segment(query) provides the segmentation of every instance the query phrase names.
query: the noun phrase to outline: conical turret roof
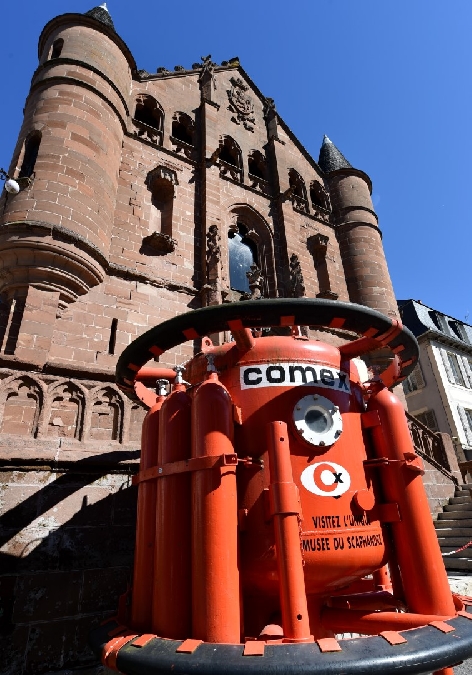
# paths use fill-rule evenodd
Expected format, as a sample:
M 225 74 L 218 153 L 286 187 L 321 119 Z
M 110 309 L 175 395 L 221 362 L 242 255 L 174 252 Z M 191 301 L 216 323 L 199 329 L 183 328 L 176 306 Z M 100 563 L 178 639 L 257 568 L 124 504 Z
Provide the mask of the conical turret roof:
M 102 23 L 113 30 L 115 30 L 113 22 L 106 5 L 106 2 L 101 5 L 93 8 L 85 13 L 84 15 L 93 18 L 98 21 Z
M 324 173 L 329 173 L 336 170 L 344 168 L 353 168 L 344 156 L 325 134 L 320 151 L 318 164 Z

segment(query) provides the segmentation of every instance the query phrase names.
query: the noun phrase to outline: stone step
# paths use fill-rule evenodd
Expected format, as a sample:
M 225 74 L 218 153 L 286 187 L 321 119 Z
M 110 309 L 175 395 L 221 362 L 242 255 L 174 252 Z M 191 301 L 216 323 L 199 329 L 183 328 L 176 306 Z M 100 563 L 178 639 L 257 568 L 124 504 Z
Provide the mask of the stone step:
M 468 500 L 461 503 L 447 504 L 442 508 L 446 512 L 453 512 L 458 511 L 456 512 L 471 511 L 472 513 L 472 501 Z
M 463 550 L 458 552 L 453 555 L 443 555 L 443 560 L 446 560 L 446 558 L 472 558 L 472 550 L 470 547 Z M 451 553 L 461 547 L 459 546 L 453 546 L 452 548 L 449 546 L 445 546 L 443 549 L 441 546 L 441 553 Z
M 470 494 L 470 492 L 469 492 L 472 488 L 472 484 L 468 484 L 466 485 L 462 485 L 455 488 L 455 492 L 456 496 L 461 496 L 464 494 Z
M 459 496 L 457 497 L 451 497 L 449 500 L 449 504 L 463 504 L 468 503 L 472 506 L 472 498 L 469 496 Z
M 434 522 L 437 522 L 447 520 L 469 520 L 472 525 L 472 512 L 468 510 L 464 511 L 455 511 L 449 511 L 438 514 L 438 520 Z
M 459 558 L 455 558 L 452 556 L 443 558 L 446 570 L 465 570 L 472 571 L 472 561 L 464 559 Z
M 459 527 L 455 521 L 435 521 L 434 523 L 436 531 L 437 536 L 452 536 L 465 537 L 470 536 L 472 539 L 472 520 L 467 527 L 467 521 L 462 521 Z
M 438 537 L 439 545 L 441 547 L 441 551 L 446 550 L 446 546 L 449 548 L 453 548 L 455 549 L 465 545 L 472 541 L 472 537 L 458 537 L 453 536 L 449 537 Z

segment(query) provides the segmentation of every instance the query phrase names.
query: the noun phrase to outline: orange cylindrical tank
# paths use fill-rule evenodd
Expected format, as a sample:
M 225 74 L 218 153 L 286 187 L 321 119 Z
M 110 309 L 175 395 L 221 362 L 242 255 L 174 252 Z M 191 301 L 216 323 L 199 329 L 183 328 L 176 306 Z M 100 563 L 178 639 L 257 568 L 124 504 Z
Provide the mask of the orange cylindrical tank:
M 189 637 L 191 629 L 191 570 L 190 547 L 190 514 L 191 492 L 189 472 L 172 475 L 166 475 L 157 479 L 157 499 L 154 580 L 152 603 L 152 629 L 158 636 L 175 639 Z M 191 401 L 179 377 L 173 389 L 162 406 L 160 416 L 158 459 L 159 466 L 189 458 L 191 450 L 190 428 L 191 420 Z
M 454 615 L 455 609 L 436 533 L 430 514 L 427 498 L 421 476 L 420 461 L 414 450 L 403 406 L 396 396 L 385 387 L 374 393 L 368 403 L 368 410 L 378 412 L 380 425 L 372 427 L 373 446 L 378 457 L 387 458 L 388 464 L 379 469 L 385 497 L 389 502 L 398 504 L 401 521 L 390 523 L 396 555 L 401 574 L 406 603 L 410 611 L 421 614 Z
M 142 481 L 138 487 L 135 553 L 131 610 L 131 624 L 134 629 L 141 630 L 148 629 L 151 620 L 152 608 L 152 580 L 154 576 L 155 513 L 156 507 L 156 480 Z M 161 407 L 165 399 L 164 388 L 160 387 L 159 394 L 154 404 L 147 413 L 143 422 L 142 431 L 140 471 L 148 469 L 156 465 L 158 460 L 158 449 L 159 419 Z
M 224 465 L 213 468 L 197 470 L 192 475 L 192 637 L 210 642 L 240 643 L 240 627 L 239 572 L 238 568 L 236 466 Z M 227 390 L 219 381 L 216 372 L 211 372 L 196 391 L 192 405 L 192 456 L 196 458 L 234 453 L 233 442 L 233 405 Z

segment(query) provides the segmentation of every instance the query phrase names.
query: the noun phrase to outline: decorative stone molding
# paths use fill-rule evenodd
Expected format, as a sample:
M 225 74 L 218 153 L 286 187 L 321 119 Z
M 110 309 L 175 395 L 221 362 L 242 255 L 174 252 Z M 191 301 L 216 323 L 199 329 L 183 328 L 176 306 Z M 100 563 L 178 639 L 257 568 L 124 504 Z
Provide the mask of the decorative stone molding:
M 151 191 L 156 183 L 160 181 L 169 183 L 173 186 L 179 185 L 176 172 L 172 169 L 164 165 L 160 165 L 148 173 L 145 183 Z
M 154 231 L 148 236 L 143 239 L 143 245 L 147 246 L 154 250 L 160 254 L 165 254 L 173 252 L 176 249 L 177 241 L 168 235 L 158 232 Z
M 339 297 L 337 293 L 332 290 L 331 285 L 330 275 L 328 267 L 328 258 L 327 253 L 329 237 L 320 233 L 310 236 L 307 240 L 307 247 L 312 255 L 316 272 L 318 277 L 319 291 L 316 295 L 318 298 L 335 300 Z
M 13 435 L 25 439 L 40 439 L 55 438 L 77 443 L 77 447 L 100 441 L 121 444 L 133 442 L 139 447 L 139 430 L 146 411 L 125 397 L 113 383 L 98 383 L 91 381 L 83 381 L 46 375 L 16 372 L 2 370 L 0 374 L 0 438 Z

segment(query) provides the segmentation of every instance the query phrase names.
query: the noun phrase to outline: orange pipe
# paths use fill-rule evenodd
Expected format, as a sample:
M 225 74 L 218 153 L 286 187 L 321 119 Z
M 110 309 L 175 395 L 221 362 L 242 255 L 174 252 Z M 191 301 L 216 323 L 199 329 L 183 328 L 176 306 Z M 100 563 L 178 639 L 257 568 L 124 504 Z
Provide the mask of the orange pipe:
M 190 513 L 191 503 L 190 474 L 184 473 L 176 475 L 168 475 L 157 479 L 157 497 L 154 584 L 152 600 L 152 631 L 161 637 L 179 639 L 191 637 L 191 573 L 190 550 Z M 191 450 L 190 426 L 191 422 L 191 402 L 184 385 L 179 383 L 174 385 L 173 390 L 162 406 L 160 416 L 158 459 L 158 466 L 177 461 L 189 459 Z
M 282 621 L 284 641 L 297 642 L 312 641 L 314 636 L 310 636 L 310 626 L 305 587 L 298 520 L 300 507 L 297 487 L 293 481 L 287 425 L 279 420 L 268 424 L 268 446 L 270 477 L 270 493 L 274 527 Z
M 210 642 L 223 643 L 240 643 L 240 612 L 237 534 L 237 511 L 236 466 L 226 465 L 210 469 L 204 469 L 193 472 L 192 477 L 192 637 Z M 233 405 L 228 391 L 221 385 L 215 372 L 211 372 L 195 393 L 192 405 L 192 457 L 211 456 L 234 453 L 233 440 Z
M 240 353 L 245 353 L 254 347 L 256 343 L 251 331 L 249 328 L 242 328 L 237 330 L 232 330 L 232 336 Z
M 322 624 L 336 633 L 349 632 L 356 632 L 366 634 L 375 635 L 384 630 L 391 630 L 400 631 L 427 625 L 434 621 L 447 621 L 454 617 L 455 613 L 447 615 L 405 613 L 393 612 L 368 612 L 364 610 L 330 608 L 324 607 L 321 613 Z
M 388 458 L 389 464 L 379 469 L 384 494 L 387 501 L 398 505 L 401 521 L 390 524 L 397 559 L 401 574 L 406 603 L 411 611 L 421 614 L 454 615 L 455 609 L 438 541 L 430 514 L 429 507 L 418 464 L 419 459 L 415 454 L 403 407 L 400 401 L 387 388 L 382 388 L 370 398 L 367 408 L 371 411 L 377 411 L 380 419 L 380 425 L 372 427 L 373 445 L 378 458 Z
M 151 381 L 154 383 L 159 379 L 165 379 L 171 382 L 175 381 L 176 375 L 176 371 L 171 369 L 166 368 L 162 368 L 142 367 L 137 373 L 135 379 L 137 381 Z
M 143 481 L 138 486 L 136 533 L 136 537 L 131 610 L 131 626 L 137 630 L 148 630 L 151 623 L 152 605 L 152 591 L 150 585 L 154 576 L 155 511 L 156 497 L 156 486 L 155 481 Z M 150 409 L 143 420 L 140 465 L 140 472 L 157 465 L 158 451 L 159 416 L 161 407 L 165 399 L 165 395 L 159 395 L 154 405 Z

